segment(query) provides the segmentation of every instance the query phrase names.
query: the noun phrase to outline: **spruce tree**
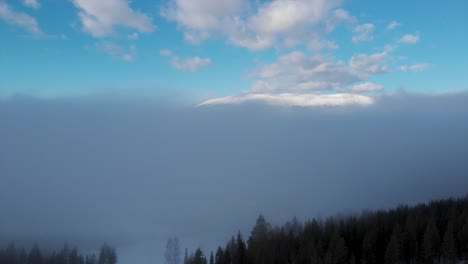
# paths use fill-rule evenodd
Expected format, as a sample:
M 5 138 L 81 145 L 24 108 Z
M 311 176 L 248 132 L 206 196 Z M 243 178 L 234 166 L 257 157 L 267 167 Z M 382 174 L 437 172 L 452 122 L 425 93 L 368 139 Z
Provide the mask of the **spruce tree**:
M 325 259 L 325 263 L 328 264 L 346 264 L 347 262 L 347 248 L 344 240 L 337 230 L 336 230 L 332 236 L 331 240 L 328 247 Z
M 443 262 L 448 264 L 452 264 L 456 263 L 457 256 L 456 251 L 454 238 L 453 229 L 453 223 L 449 222 L 446 229 L 443 240 L 441 249 L 442 253 Z
M 209 264 L 214 264 L 214 258 L 213 253 L 211 250 L 210 257 Z
M 439 233 L 434 221 L 435 220 L 431 218 L 427 225 L 426 229 L 424 233 L 422 248 L 423 252 L 422 253 L 424 262 L 427 263 L 435 263 L 438 257 L 439 237 Z
M 400 243 L 399 239 L 400 235 L 399 232 L 398 227 L 396 227 L 387 246 L 385 254 L 385 264 L 395 264 L 400 263 Z

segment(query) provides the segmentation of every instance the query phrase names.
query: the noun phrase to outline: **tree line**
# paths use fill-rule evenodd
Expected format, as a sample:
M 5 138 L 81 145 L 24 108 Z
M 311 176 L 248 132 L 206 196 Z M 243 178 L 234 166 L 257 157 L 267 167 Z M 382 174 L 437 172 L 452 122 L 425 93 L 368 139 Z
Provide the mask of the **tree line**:
M 216 251 L 206 256 L 200 248 L 189 255 L 185 250 L 184 264 L 312 264 L 371 264 L 418 263 L 428 264 L 441 263 L 453 264 L 458 263 L 468 263 L 468 195 L 464 198 L 440 200 L 414 206 L 403 205 L 391 210 L 367 211 L 358 216 L 338 217 L 331 217 L 325 220 L 313 219 L 302 223 L 295 218 L 281 226 L 272 227 L 267 221 L 263 215 L 259 216 L 247 240 L 244 240 L 240 232 L 229 240 L 225 246 L 218 247 Z M 178 263 L 165 261 L 167 264 Z
M 66 244 L 60 251 L 49 251 L 41 249 L 37 244 L 27 251 L 24 247 L 18 249 L 12 242 L 5 248 L 0 250 L 0 264 L 117 264 L 117 255 L 115 249 L 106 244 L 102 246 L 98 255 L 92 254 L 88 254 L 86 255 L 78 252 L 77 248 L 69 248 Z

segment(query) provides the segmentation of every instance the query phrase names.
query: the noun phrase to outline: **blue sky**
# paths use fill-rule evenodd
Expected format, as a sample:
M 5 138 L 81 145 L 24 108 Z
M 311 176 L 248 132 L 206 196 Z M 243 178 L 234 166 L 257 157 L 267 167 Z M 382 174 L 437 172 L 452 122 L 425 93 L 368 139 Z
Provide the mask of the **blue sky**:
M 215 98 L 207 103 L 235 103 L 253 100 L 263 100 L 275 103 L 307 106 L 321 104 L 323 98 L 366 105 L 369 98 L 403 89 L 410 92 L 429 93 L 468 91 L 468 30 L 467 1 L 455 0 L 448 3 L 440 1 L 421 1 L 293 0 L 253 1 L 243 0 L 171 0 L 167 1 L 83 0 L 58 1 L 54 0 L 0 0 L 0 96 L 23 94 L 35 96 L 59 97 L 119 92 L 165 96 L 198 102 Z

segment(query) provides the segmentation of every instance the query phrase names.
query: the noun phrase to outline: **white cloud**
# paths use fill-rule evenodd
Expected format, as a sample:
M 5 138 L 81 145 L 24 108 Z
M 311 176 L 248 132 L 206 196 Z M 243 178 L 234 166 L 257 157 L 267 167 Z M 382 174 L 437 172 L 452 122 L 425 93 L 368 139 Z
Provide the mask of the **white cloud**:
M 241 32 L 240 33 L 232 34 L 229 38 L 231 43 L 238 46 L 246 48 L 250 50 L 257 51 L 264 50 L 270 48 L 275 45 L 276 41 L 277 41 L 274 36 L 264 35 L 256 35 L 251 33 Z
M 406 72 L 420 72 L 425 70 L 431 67 L 429 66 L 431 65 L 423 63 L 419 63 L 419 64 L 410 65 L 406 65 L 400 66 L 400 70 Z
M 133 61 L 136 59 L 137 55 L 136 47 L 132 45 L 130 46 L 128 50 L 126 50 L 122 47 L 118 45 L 111 42 L 100 42 L 96 44 L 96 47 L 100 50 L 108 54 L 125 61 Z
M 365 83 L 359 84 L 352 87 L 351 90 L 353 92 L 360 93 L 377 91 L 381 91 L 385 88 L 381 85 L 379 85 L 371 82 L 367 82 Z
M 181 59 L 178 57 L 173 57 L 171 61 L 171 65 L 176 69 L 183 71 L 194 72 L 198 71 L 201 69 L 212 65 L 212 63 L 211 59 L 207 58 L 193 57 L 194 58 Z
M 44 35 L 38 24 L 37 20 L 33 17 L 25 13 L 17 12 L 12 9 L 6 2 L 0 1 L 0 19 L 4 20 L 7 23 L 16 26 L 20 27 L 36 35 Z
M 255 2 L 244 0 L 173 0 L 162 8 L 161 14 L 168 19 L 177 22 L 183 32 L 186 41 L 193 44 L 198 44 L 204 40 L 213 36 L 220 35 L 226 37 L 231 44 L 253 50 L 262 50 L 276 46 L 285 46 L 292 47 L 300 43 L 308 43 L 311 29 L 319 32 L 318 28 L 323 26 L 325 21 L 334 15 L 333 9 L 341 4 L 342 0 L 276 0 L 265 2 Z M 343 16 L 344 10 L 337 12 L 337 18 L 331 24 L 335 26 L 343 21 L 338 16 Z
M 169 5 L 162 8 L 161 14 L 168 19 L 176 21 L 182 26 L 188 29 L 203 31 L 218 29 L 222 26 L 224 19 L 241 13 L 248 5 L 248 0 L 227 0 L 223 1 L 215 0 L 172 0 Z
M 326 0 L 310 0 L 306 1 L 302 0 L 277 0 L 264 3 L 258 10 L 256 14 L 249 18 L 249 22 L 254 30 L 257 32 L 269 34 L 287 34 L 291 32 L 297 32 L 304 28 L 312 26 L 324 20 L 331 9 L 337 5 L 340 1 Z
M 23 4 L 28 7 L 32 8 L 37 9 L 41 7 L 40 2 L 39 4 L 38 0 L 23 0 Z
M 136 40 L 140 37 L 139 36 L 138 32 L 134 32 L 134 33 L 128 35 L 128 39 L 132 40 Z
M 391 52 L 398 48 L 398 46 L 394 45 L 386 45 L 385 44 L 384 49 L 386 52 Z
M 392 30 L 396 28 L 397 27 L 401 26 L 401 25 L 400 23 L 396 21 L 392 21 L 389 25 L 388 23 L 387 29 L 390 30 Z
M 328 50 L 334 50 L 339 48 L 338 44 L 336 42 L 328 40 L 325 40 L 319 37 L 313 37 L 315 38 L 311 38 L 307 45 L 308 49 L 312 50 L 313 51 L 320 51 L 325 49 Z
M 345 93 L 320 95 L 318 94 L 291 94 L 249 93 L 244 93 L 236 96 L 230 96 L 208 100 L 198 105 L 201 106 L 226 104 L 239 104 L 251 102 L 259 102 L 277 106 L 296 107 L 313 107 L 336 106 L 346 106 L 359 105 L 364 106 L 373 104 L 374 100 L 370 97 L 362 95 L 350 94 Z
M 170 56 L 172 55 L 172 51 L 167 49 L 162 49 L 162 51 L 161 49 L 159 53 L 160 55 L 161 56 Z
M 295 51 L 279 57 L 277 61 L 273 63 L 260 66 L 249 74 L 249 77 L 256 79 L 250 91 L 257 93 L 290 93 L 329 92 L 345 90 L 349 86 L 369 79 L 376 75 L 388 72 L 389 68 L 385 63 L 388 57 L 387 52 L 371 54 L 359 54 L 353 57 L 346 63 L 342 61 L 335 61 L 332 57 L 320 55 L 309 56 L 302 52 Z
M 388 54 L 385 50 L 384 52 L 372 54 L 370 55 L 364 54 L 360 54 L 352 57 L 349 61 L 349 65 L 352 71 L 356 74 L 362 79 L 367 79 L 372 77 L 373 75 L 385 73 L 389 71 L 389 67 L 383 63 L 388 58 Z
M 420 38 L 418 35 L 408 34 L 407 34 L 398 40 L 399 43 L 402 43 L 415 44 L 419 42 Z
M 346 10 L 340 9 L 335 9 L 326 20 L 325 23 L 325 32 L 328 33 L 332 32 L 336 27 L 342 23 L 345 23 L 349 25 L 353 25 L 353 24 L 357 23 L 357 19 L 353 16 L 350 15 Z
M 153 25 L 150 17 L 138 11 L 133 10 L 129 5 L 129 2 L 125 0 L 72 0 L 75 6 L 80 9 L 78 16 L 83 26 L 83 30 L 91 34 L 95 37 L 105 37 L 114 34 L 116 25 L 136 30 L 143 33 L 148 33 L 153 31 L 157 28 Z
M 373 35 L 372 35 L 375 29 L 375 25 L 367 23 L 368 24 L 364 24 L 356 26 L 353 30 L 356 34 L 356 35 L 352 37 L 352 41 L 355 43 L 363 42 L 365 41 L 369 41 L 373 40 Z

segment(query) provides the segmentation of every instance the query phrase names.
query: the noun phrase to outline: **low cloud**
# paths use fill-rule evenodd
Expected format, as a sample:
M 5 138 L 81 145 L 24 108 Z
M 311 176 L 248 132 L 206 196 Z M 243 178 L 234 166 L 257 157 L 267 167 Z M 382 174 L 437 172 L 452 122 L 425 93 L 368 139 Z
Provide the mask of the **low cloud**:
M 375 97 L 374 104 L 365 107 L 317 108 L 296 107 L 284 108 L 256 104 L 209 107 L 164 107 L 164 103 L 155 99 L 142 99 L 102 97 L 62 98 L 43 100 L 18 96 L 0 100 L 0 147 L 0 212 L 0 243 L 15 241 L 17 245 L 38 243 L 43 246 L 60 247 L 66 242 L 83 250 L 95 250 L 103 240 L 116 246 L 120 264 L 140 264 L 163 263 L 166 237 L 178 235 L 184 249 L 200 247 L 207 253 L 224 243 L 238 230 L 247 237 L 258 215 L 262 212 L 273 225 L 283 223 L 294 216 L 301 220 L 339 214 L 358 213 L 366 209 L 378 209 L 454 196 L 465 196 L 468 189 L 468 140 L 468 93 L 427 96 L 403 93 L 391 96 Z
M 262 94 L 246 93 L 235 96 L 230 96 L 208 100 L 200 104 L 199 106 L 217 105 L 224 104 L 240 104 L 252 102 L 269 104 L 270 105 L 292 107 L 312 107 L 335 106 L 366 105 L 370 105 L 374 102 L 371 97 L 351 94 L 333 94 L 329 95 L 307 94 Z

